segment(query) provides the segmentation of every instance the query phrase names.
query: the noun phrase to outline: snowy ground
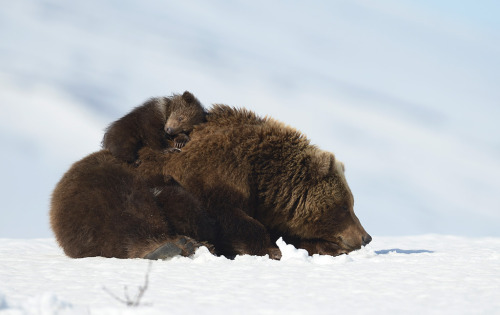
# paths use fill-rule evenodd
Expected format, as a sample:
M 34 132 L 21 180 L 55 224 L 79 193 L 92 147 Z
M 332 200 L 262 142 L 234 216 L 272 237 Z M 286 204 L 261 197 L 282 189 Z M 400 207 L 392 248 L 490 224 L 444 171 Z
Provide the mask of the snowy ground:
M 470 238 L 434 235 L 407 237 L 374 237 L 372 244 L 347 256 L 332 257 L 326 256 L 307 257 L 303 252 L 283 243 L 278 243 L 284 254 L 282 261 L 273 261 L 264 257 L 242 256 L 233 261 L 211 255 L 203 248 L 192 258 L 175 258 L 169 261 L 152 262 L 148 286 L 138 308 L 126 307 L 103 289 L 123 298 L 126 285 L 131 296 L 135 295 L 138 287 L 144 284 L 149 262 L 141 259 L 125 260 L 100 258 L 68 259 L 52 239 L 17 240 L 0 238 L 0 313 L 5 314 L 87 314 L 91 313 L 122 314 L 236 314 L 433 314 L 500 314 L 500 238 Z

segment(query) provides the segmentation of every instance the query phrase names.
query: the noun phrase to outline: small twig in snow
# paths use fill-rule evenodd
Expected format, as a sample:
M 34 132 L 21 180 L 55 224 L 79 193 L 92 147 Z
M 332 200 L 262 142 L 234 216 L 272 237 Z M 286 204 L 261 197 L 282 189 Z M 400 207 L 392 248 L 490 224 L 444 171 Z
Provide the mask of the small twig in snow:
M 139 306 L 140 302 L 140 301 L 148 287 L 149 281 L 149 275 L 151 270 L 152 264 L 151 260 L 148 265 L 148 269 L 145 276 L 145 281 L 143 286 L 139 286 L 138 288 L 138 292 L 135 298 L 136 299 L 131 299 L 128 293 L 128 287 L 124 285 L 124 293 L 125 299 L 123 299 L 117 296 L 110 291 L 105 287 L 102 289 L 115 299 L 120 302 L 125 304 L 130 307 L 135 307 Z

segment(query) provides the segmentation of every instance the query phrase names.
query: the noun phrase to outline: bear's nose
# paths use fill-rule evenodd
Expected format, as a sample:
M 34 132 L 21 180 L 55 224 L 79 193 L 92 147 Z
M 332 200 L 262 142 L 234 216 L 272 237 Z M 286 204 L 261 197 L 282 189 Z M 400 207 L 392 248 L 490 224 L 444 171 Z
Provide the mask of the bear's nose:
M 172 134 L 173 130 L 173 129 L 169 127 L 165 129 L 166 133 L 168 134 Z
M 372 237 L 368 234 L 364 235 L 362 238 L 362 242 L 363 246 L 367 245 L 368 244 L 372 241 Z

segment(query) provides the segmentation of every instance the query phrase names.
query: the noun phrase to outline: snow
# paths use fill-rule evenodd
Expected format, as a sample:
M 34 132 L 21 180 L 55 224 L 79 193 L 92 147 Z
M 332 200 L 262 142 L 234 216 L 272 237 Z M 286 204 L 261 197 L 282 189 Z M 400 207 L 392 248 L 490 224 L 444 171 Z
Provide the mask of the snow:
M 458 314 L 500 314 L 500 238 L 471 238 L 431 234 L 419 236 L 393 237 L 375 237 L 371 244 L 350 254 L 336 257 L 316 255 L 310 257 L 304 251 L 277 240 L 284 257 L 280 262 L 257 256 L 239 256 L 234 260 L 213 256 L 204 248 L 200 248 L 192 258 L 177 257 L 170 260 L 151 262 L 148 285 L 138 307 L 128 307 L 113 297 L 124 298 L 124 286 L 132 299 L 144 284 L 150 261 L 140 259 L 113 259 L 98 257 L 79 259 L 68 259 L 52 239 L 17 240 L 13 239 L 0 239 L 0 313 L 5 314 L 215 314 Z

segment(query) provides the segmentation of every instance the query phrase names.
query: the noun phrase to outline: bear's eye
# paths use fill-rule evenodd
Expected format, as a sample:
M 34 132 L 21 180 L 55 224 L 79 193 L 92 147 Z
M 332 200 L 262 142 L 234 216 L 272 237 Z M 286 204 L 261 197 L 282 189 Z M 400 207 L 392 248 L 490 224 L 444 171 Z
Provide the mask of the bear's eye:
M 184 119 L 181 115 L 179 118 L 178 116 L 178 121 L 180 122 Z

